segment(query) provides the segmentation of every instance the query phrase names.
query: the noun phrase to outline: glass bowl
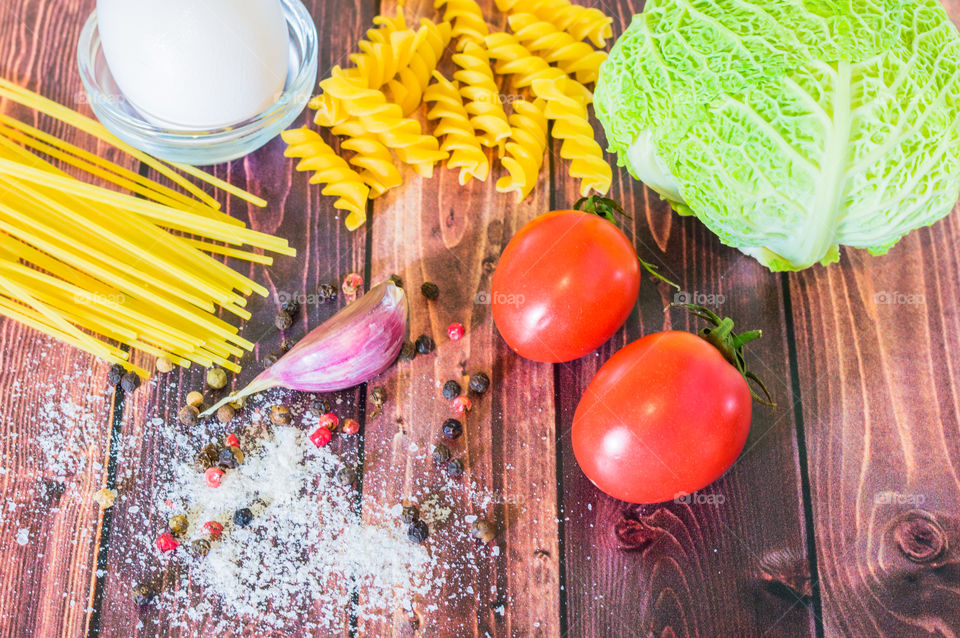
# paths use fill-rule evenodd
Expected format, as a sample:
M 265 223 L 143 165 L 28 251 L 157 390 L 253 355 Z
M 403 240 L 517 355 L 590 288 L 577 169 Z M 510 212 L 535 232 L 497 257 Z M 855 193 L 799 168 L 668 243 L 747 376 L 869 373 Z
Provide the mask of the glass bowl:
M 96 10 L 91 14 L 80 35 L 78 46 L 78 66 L 89 104 L 97 118 L 113 133 L 136 148 L 164 160 L 193 165 L 207 165 L 230 161 L 248 154 L 266 144 L 292 123 L 304 109 L 313 92 L 317 74 L 318 56 L 318 36 L 312 17 L 300 0 L 281 0 L 290 35 L 288 73 L 283 93 L 271 107 L 251 118 L 228 127 L 204 130 L 181 130 L 160 126 L 146 119 L 124 98 L 111 74 L 103 53 L 98 28 Z

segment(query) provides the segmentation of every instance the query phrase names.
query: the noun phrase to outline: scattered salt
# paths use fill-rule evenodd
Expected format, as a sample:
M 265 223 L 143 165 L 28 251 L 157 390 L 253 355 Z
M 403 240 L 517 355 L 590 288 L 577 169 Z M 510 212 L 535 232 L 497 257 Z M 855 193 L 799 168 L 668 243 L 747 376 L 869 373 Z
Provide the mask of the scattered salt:
M 22 546 L 27 544 L 30 540 L 29 535 L 29 530 L 25 528 L 20 528 L 16 536 L 16 540 L 18 544 Z

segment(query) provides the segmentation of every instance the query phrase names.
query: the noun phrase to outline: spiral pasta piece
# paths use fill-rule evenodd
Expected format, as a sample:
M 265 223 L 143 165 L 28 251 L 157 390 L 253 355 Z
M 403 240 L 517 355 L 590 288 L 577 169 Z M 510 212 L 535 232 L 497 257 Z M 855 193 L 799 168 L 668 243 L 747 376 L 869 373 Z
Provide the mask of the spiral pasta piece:
M 467 102 L 466 108 L 474 129 L 481 132 L 479 138 L 482 144 L 489 147 L 499 147 L 502 153 L 504 142 L 510 135 L 509 122 L 501 102 L 499 90 L 495 81 L 488 51 L 484 46 L 469 41 L 462 52 L 453 56 L 453 62 L 461 69 L 454 73 L 454 79 L 460 82 L 460 93 Z
M 607 193 L 612 182 L 612 169 L 603 157 L 602 149 L 595 139 L 594 132 L 588 118 L 586 106 L 576 99 L 564 93 L 563 83 L 545 79 L 537 79 L 532 82 L 531 88 L 534 94 L 544 101 L 544 113 L 547 118 L 554 121 L 553 136 L 562 141 L 560 153 L 562 158 L 570 160 L 570 175 L 581 181 L 581 195 L 586 196 L 592 191 L 602 194 Z
M 606 15 L 598 9 L 573 4 L 566 0 L 495 0 L 499 10 L 510 13 L 530 12 L 541 20 L 549 22 L 559 29 L 568 33 L 577 41 L 588 39 L 597 47 L 605 47 L 607 38 L 612 38 L 612 18 Z
M 518 41 L 514 35 L 507 33 L 492 33 L 486 39 L 487 49 L 491 58 L 496 60 L 495 70 L 498 74 L 515 76 L 512 84 L 517 88 L 530 87 L 535 79 L 553 80 L 563 85 L 565 93 L 586 105 L 592 102 L 592 92 L 582 84 L 571 79 L 560 69 L 552 66 L 539 56 L 535 55 Z
M 345 222 L 348 229 L 354 230 L 365 222 L 369 188 L 358 174 L 313 130 L 304 127 L 285 131 L 281 134 L 288 147 L 284 153 L 286 157 L 298 158 L 297 171 L 314 173 L 309 180 L 312 184 L 325 183 L 322 194 L 337 197 L 334 207 L 348 212 Z
M 408 63 L 399 69 L 396 77 L 388 82 L 385 90 L 390 100 L 400 105 L 405 116 L 409 115 L 418 108 L 423 99 L 423 93 L 430 82 L 432 75 L 452 38 L 452 28 L 450 23 L 445 21 L 438 24 L 426 18 L 422 18 L 418 34 L 423 33 L 416 48 Z
M 558 64 L 559 68 L 569 75 L 573 76 L 583 84 L 593 83 L 598 79 L 600 66 L 608 58 L 606 53 L 595 49 L 587 43 L 575 39 L 549 22 L 541 20 L 531 13 L 516 13 L 509 17 L 508 22 L 517 39 L 531 51 L 539 54 L 548 62 Z
M 350 77 L 339 67 L 334 67 L 330 77 L 322 81 L 320 85 L 324 92 L 341 101 L 345 112 L 362 122 L 369 132 L 376 134 L 381 143 L 394 151 L 400 160 L 412 166 L 421 176 L 432 177 L 434 163 L 446 159 L 447 154 L 439 149 L 439 142 L 433 135 L 423 135 L 419 122 L 403 116 L 400 105 L 389 102 L 382 91 L 364 86 L 362 82 Z
M 463 104 L 458 86 L 438 72 L 434 72 L 435 82 L 428 87 L 423 98 L 426 102 L 435 104 L 427 114 L 429 120 L 439 120 L 434 132 L 435 136 L 442 137 L 441 149 L 450 153 L 446 166 L 452 169 L 460 168 L 459 183 L 464 185 L 474 178 L 484 182 L 489 174 L 489 161 L 476 136 L 467 111 Z
M 403 180 L 390 152 L 375 136 L 367 131 L 365 126 L 359 120 L 351 119 L 331 128 L 332 133 L 348 138 L 341 142 L 340 148 L 355 152 L 347 161 L 359 170 L 359 174 L 364 183 L 370 188 L 370 199 L 376 199 L 388 191 L 401 185 Z
M 496 188 L 499 193 L 516 192 L 519 200 L 525 199 L 536 185 L 543 162 L 547 141 L 547 119 L 544 113 L 543 100 L 538 100 L 533 103 L 523 100 L 519 100 L 513 104 L 513 111 L 509 117 L 512 128 L 511 136 L 506 145 L 506 155 L 502 160 L 503 165 L 510 174 L 497 180 Z
M 489 30 L 480 7 L 475 0 L 435 0 L 434 6 L 437 10 L 445 6 L 443 20 L 452 23 L 453 29 L 452 34 L 457 40 L 457 50 L 462 51 L 468 42 L 472 42 L 479 45 L 483 43 L 485 37 L 489 34 Z

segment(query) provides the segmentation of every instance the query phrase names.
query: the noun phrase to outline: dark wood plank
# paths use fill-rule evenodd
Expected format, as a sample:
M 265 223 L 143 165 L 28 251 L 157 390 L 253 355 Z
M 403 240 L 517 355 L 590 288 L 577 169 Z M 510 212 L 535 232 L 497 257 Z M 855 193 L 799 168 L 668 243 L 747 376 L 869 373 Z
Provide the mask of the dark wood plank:
M 437 499 L 453 511 L 448 520 L 433 522 L 427 547 L 443 573 L 434 592 L 426 599 L 414 602 L 424 636 L 559 636 L 559 566 L 552 367 L 521 360 L 506 349 L 495 329 L 487 302 L 492 268 L 506 241 L 520 225 L 548 206 L 547 173 L 542 174 L 541 185 L 523 205 L 495 192 L 496 169 L 485 183 L 473 182 L 461 188 L 456 173 L 439 167 L 433 180 L 420 179 L 407 169 L 404 188 L 376 201 L 372 224 L 372 281 L 400 274 L 410 297 L 412 339 L 423 333 L 435 338 L 437 350 L 387 372 L 382 381 L 390 398 L 384 415 L 365 424 L 364 519 L 383 522 L 382 510 L 408 499 L 424 504 Z M 492 376 L 492 390 L 474 401 L 474 410 L 464 418 L 465 434 L 449 446 L 467 465 L 462 479 L 449 479 L 430 457 L 433 446 L 442 440 L 439 428 L 444 420 L 455 415 L 439 389 L 447 379 L 456 379 L 466 388 L 467 376 L 480 370 Z M 358 635 L 379 636 L 410 635 L 409 615 L 399 608 L 391 618 L 359 624 Z M 499 527 L 500 535 L 490 546 L 483 546 L 471 538 L 467 515 L 485 516 Z M 407 17 L 435 15 L 430 1 L 407 2 Z M 419 291 L 423 282 L 434 281 L 442 290 L 438 301 L 428 303 Z M 466 336 L 456 343 L 448 340 L 445 327 L 455 320 L 466 325 Z M 503 23 L 490 2 L 481 2 L 489 21 Z M 394 3 L 384 2 L 382 10 L 392 14 Z M 452 72 L 448 59 L 442 69 Z
M 107 364 L 9 320 L 0 319 L 0 429 L 3 446 L 0 455 L 2 506 L 0 517 L 0 636 L 78 636 L 84 633 L 95 566 L 95 539 L 99 533 L 100 513 L 91 496 L 104 484 L 113 396 L 105 381 Z M 75 43 L 83 24 L 96 2 L 90 0 L 38 3 L 17 0 L 0 4 L 0 75 L 70 107 L 89 113 L 76 67 Z M 134 163 L 110 148 L 73 129 L 6 101 L 0 101 L 0 110 L 131 168 Z
M 234 388 L 241 388 L 264 367 L 263 359 L 279 350 L 282 336 L 273 325 L 280 299 L 296 296 L 307 302 L 287 336 L 295 340 L 333 314 L 344 303 L 341 294 L 336 303 L 318 304 L 315 293 L 319 284 L 339 284 L 347 273 L 364 271 L 366 230 L 348 233 L 330 198 L 322 196 L 319 187 L 308 185 L 308 174 L 294 172 L 294 162 L 284 157 L 285 144 L 278 138 L 248 157 L 217 168 L 216 174 L 267 199 L 267 209 L 252 208 L 233 200 L 227 209 L 230 214 L 248 222 L 252 228 L 286 237 L 299 252 L 296 258 L 277 257 L 272 267 L 231 263 L 269 289 L 269 298 L 254 296 L 247 300 L 253 318 L 242 326 L 241 334 L 258 344 L 254 354 L 244 357 L 242 374 L 230 380 Z M 173 618 L 152 608 L 136 609 L 129 592 L 136 582 L 153 582 L 169 588 L 189 587 L 187 597 L 201 601 L 217 595 L 189 583 L 158 557 L 152 540 L 166 525 L 166 515 L 155 507 L 155 495 L 170 477 L 175 465 L 191 457 L 187 448 L 173 444 L 152 422 L 155 418 L 174 425 L 187 392 L 203 388 L 204 371 L 198 368 L 157 377 L 126 400 L 122 434 L 124 442 L 118 463 L 118 488 L 121 493 L 108 550 L 108 565 L 100 620 L 101 636 L 208 635 L 223 618 L 209 617 L 179 629 L 170 626 Z M 306 3 L 321 31 L 320 74 L 325 75 L 333 64 L 343 63 L 343 54 L 372 19 L 373 6 L 345 7 L 318 0 Z M 360 417 L 363 402 L 360 388 L 327 395 L 340 417 Z M 271 395 L 299 414 L 314 397 L 292 392 L 277 392 Z M 357 459 L 356 437 L 339 437 L 333 448 L 347 461 Z M 320 610 L 303 610 L 302 628 L 290 627 L 285 635 L 302 635 L 319 616 Z M 231 619 L 237 633 L 262 631 L 257 618 Z M 195 441 L 224 432 L 223 426 L 208 424 L 189 434 Z M 350 610 L 344 606 L 340 623 L 328 635 L 348 635 Z M 249 408 L 234 421 L 247 424 L 253 416 Z M 304 113 L 295 125 L 306 123 L 313 113 Z
M 612 193 L 633 217 L 622 224 L 643 259 L 663 264 L 663 272 L 699 303 L 714 306 L 720 313 L 733 317 L 741 329 L 762 328 L 763 339 L 749 347 L 748 361 L 766 381 L 781 406 L 774 410 L 756 406 L 751 432 L 743 455 L 724 478 L 700 492 L 706 503 L 670 503 L 647 507 L 627 506 L 600 493 L 581 473 L 572 451 L 569 432 L 578 399 L 600 365 L 620 347 L 646 334 L 672 328 L 696 331 L 701 326 L 687 320 L 679 310 L 664 314 L 664 306 L 674 299 L 674 291 L 646 277 L 642 285 L 638 308 L 624 328 L 595 355 L 558 367 L 558 404 L 562 457 L 565 564 L 568 632 L 576 636 L 813 636 L 815 618 L 807 602 L 788 592 L 770 593 L 757 572 L 766 553 L 782 550 L 797 556 L 800 568 L 808 568 L 797 437 L 793 414 L 781 280 L 738 252 L 724 247 L 698 221 L 678 218 L 659 198 L 620 169 L 616 170 Z M 556 207 L 568 207 L 579 194 L 554 146 Z M 647 541 L 630 550 L 614 531 L 632 525 L 646 528 Z M 621 32 L 642 3 L 621 2 L 615 15 L 615 35 Z M 610 3 L 591 3 L 611 11 Z

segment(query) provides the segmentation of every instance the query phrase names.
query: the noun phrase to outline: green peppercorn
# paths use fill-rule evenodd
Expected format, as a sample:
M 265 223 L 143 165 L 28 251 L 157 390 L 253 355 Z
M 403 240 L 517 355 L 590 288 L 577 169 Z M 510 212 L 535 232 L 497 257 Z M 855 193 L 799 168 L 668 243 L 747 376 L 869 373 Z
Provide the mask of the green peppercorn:
M 205 446 L 199 453 L 196 458 L 196 469 L 200 472 L 204 472 L 208 469 L 217 465 L 219 461 L 219 448 L 212 443 Z
M 253 512 L 248 508 L 240 508 L 235 511 L 233 518 L 234 524 L 240 527 L 246 527 L 253 521 Z
M 411 524 L 408 529 L 407 534 L 410 541 L 418 544 L 424 542 L 427 538 L 429 534 L 429 529 L 426 523 L 422 520 L 418 519 Z
M 245 456 L 241 449 L 237 446 L 233 445 L 229 445 L 227 448 L 232 454 L 238 466 L 244 462 Z
M 417 354 L 417 350 L 415 344 L 409 341 L 405 341 L 401 349 L 399 357 L 401 361 L 411 361 L 415 358 Z
M 431 282 L 424 282 L 421 287 L 421 291 L 424 297 L 429 300 L 436 300 L 439 295 L 439 287 L 435 283 Z
M 235 408 L 229 404 L 224 404 L 217 410 L 216 415 L 217 420 L 221 423 L 227 423 L 233 419 L 236 413 Z
M 273 424 L 278 425 L 289 425 L 291 421 L 290 409 L 284 405 L 278 404 L 272 406 L 270 410 L 270 419 Z
M 416 349 L 419 354 L 429 354 L 433 352 L 435 348 L 435 342 L 430 336 L 423 334 L 418 337 L 416 341 Z
M 108 371 L 107 378 L 109 385 L 114 386 L 120 384 L 123 377 L 126 373 L 122 365 L 118 364 L 112 364 Z
M 187 426 L 195 426 L 199 421 L 199 411 L 196 406 L 186 405 L 179 411 L 178 418 L 181 423 Z
M 322 284 L 318 286 L 317 292 L 317 296 L 321 304 L 334 299 L 337 297 L 337 289 L 335 285 L 329 284 Z
M 357 480 L 357 474 L 355 468 L 347 466 L 340 469 L 337 474 L 337 478 L 341 485 L 346 486 L 352 485 Z
M 211 545 L 209 541 L 205 539 L 195 539 L 191 544 L 192 549 L 200 556 L 204 556 L 211 550 Z
M 155 596 L 155 592 L 152 587 L 144 583 L 139 583 L 133 587 L 132 592 L 133 599 L 137 605 L 142 606 L 150 604 Z
M 129 372 L 124 374 L 120 382 L 121 388 L 126 392 L 132 392 L 141 386 L 141 380 L 138 374 L 133 372 Z
M 472 525 L 472 533 L 473 537 L 485 543 L 491 542 L 496 536 L 496 531 L 493 525 L 486 520 L 479 517 Z
M 442 428 L 443 435 L 447 438 L 454 440 L 460 437 L 463 432 L 463 427 L 461 422 L 456 419 L 450 418 L 443 421 Z
M 458 477 L 463 475 L 464 471 L 464 465 L 462 460 L 458 459 L 453 459 L 448 462 L 446 467 L 449 475 L 454 477 Z
M 188 521 L 186 517 L 182 515 L 177 515 L 170 518 L 168 522 L 168 527 L 170 531 L 174 536 L 179 537 L 186 533 L 188 526 Z
M 449 461 L 451 457 L 451 449 L 443 443 L 436 445 L 433 451 L 433 458 L 435 463 L 443 464 Z
M 206 375 L 206 380 L 207 384 L 210 388 L 219 390 L 226 386 L 228 381 L 228 378 L 225 370 L 221 368 L 211 368 Z
M 419 508 L 415 505 L 407 505 L 402 508 L 401 518 L 402 522 L 409 525 L 420 519 L 420 515 Z
M 292 326 L 293 320 L 291 316 L 288 313 L 281 310 L 275 317 L 275 325 L 277 329 L 283 331 L 288 329 Z
M 483 394 L 489 389 L 490 383 L 490 378 L 485 373 L 481 372 L 471 376 L 469 384 L 469 388 L 477 394 Z
M 174 365 L 171 359 L 165 356 L 161 356 L 156 359 L 155 365 L 156 369 L 159 373 L 164 374 L 171 372 L 173 369 Z
M 448 380 L 444 385 L 442 391 L 443 397 L 448 400 L 452 400 L 461 394 L 462 389 L 459 383 L 454 380 Z

